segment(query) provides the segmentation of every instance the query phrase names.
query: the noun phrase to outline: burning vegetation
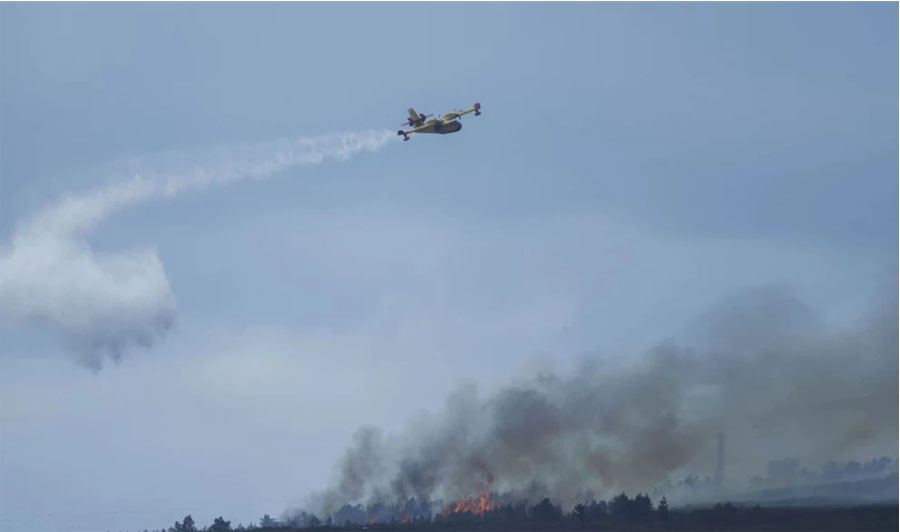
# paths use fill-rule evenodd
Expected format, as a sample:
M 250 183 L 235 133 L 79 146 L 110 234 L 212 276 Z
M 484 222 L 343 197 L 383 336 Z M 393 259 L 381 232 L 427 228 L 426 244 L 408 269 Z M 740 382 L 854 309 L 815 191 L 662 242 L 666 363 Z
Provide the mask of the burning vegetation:
M 481 494 L 477 499 L 466 499 L 450 505 L 443 510 L 442 515 L 446 518 L 452 514 L 470 513 L 477 516 L 481 516 L 497 507 L 493 497 L 489 492 Z
M 567 511 L 592 499 L 593 492 L 607 498 L 622 492 L 645 492 L 697 471 L 717 472 L 700 500 L 683 496 L 688 490 L 674 489 L 665 495 L 678 504 L 716 500 L 754 487 L 749 480 L 769 458 L 803 453 L 804 462 L 814 464 L 856 457 L 875 448 L 893 453 L 897 440 L 898 308 L 893 300 L 880 305 L 855 329 L 834 330 L 822 324 L 804 304 L 783 288 L 766 287 L 723 300 L 697 322 L 692 348 L 666 341 L 628 365 L 610 364 L 608 359 L 587 356 L 570 375 L 548 371 L 482 396 L 474 386 L 463 387 L 448 397 L 443 410 L 423 415 L 406 434 L 386 435 L 373 426 L 359 429 L 337 465 L 332 486 L 310 496 L 303 508 L 285 512 L 286 519 L 313 513 L 332 517 L 336 523 L 409 523 L 457 518 L 488 520 L 515 513 L 523 518 L 545 498 Z M 729 433 L 729 478 L 721 479 L 723 463 L 715 464 L 718 434 Z

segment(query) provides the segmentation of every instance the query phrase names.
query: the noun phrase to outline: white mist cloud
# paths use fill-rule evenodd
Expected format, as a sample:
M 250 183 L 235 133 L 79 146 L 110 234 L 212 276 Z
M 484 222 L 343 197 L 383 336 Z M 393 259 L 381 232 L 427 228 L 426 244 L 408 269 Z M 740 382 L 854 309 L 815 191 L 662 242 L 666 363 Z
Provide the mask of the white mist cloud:
M 6 318 L 39 322 L 64 338 L 83 364 L 98 370 L 106 357 L 117 360 L 127 348 L 136 345 L 148 347 L 159 341 L 173 325 L 176 313 L 176 299 L 156 250 L 145 247 L 105 253 L 94 251 L 86 237 L 93 228 L 116 211 L 129 205 L 190 190 L 246 179 L 262 179 L 294 166 L 318 164 L 328 160 L 344 160 L 361 151 L 376 151 L 396 137 L 389 131 L 367 131 L 244 145 L 181 158 L 164 171 L 152 169 L 159 161 L 134 166 L 141 167 L 131 178 L 88 193 L 66 197 L 18 224 L 10 242 L 0 246 L 0 310 Z

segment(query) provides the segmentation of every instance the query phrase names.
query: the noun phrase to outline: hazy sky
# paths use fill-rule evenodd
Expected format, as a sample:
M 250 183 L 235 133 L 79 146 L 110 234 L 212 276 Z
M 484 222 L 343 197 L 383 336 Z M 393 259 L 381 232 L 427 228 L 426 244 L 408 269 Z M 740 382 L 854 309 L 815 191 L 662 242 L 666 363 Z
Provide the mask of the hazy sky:
M 0 527 L 5 530 L 109 530 L 163 527 L 191 512 L 204 526 L 220 513 L 235 524 L 278 513 L 324 483 L 354 430 L 365 423 L 399 430 L 414 413 L 442 405 L 446 393 L 467 380 L 489 389 L 537 365 L 565 363 L 588 351 L 625 359 L 681 331 L 720 298 L 759 284 L 785 286 L 830 324 L 852 323 L 884 287 L 897 285 L 898 12 L 895 3 L 839 4 L 202 4 L 0 5 L 0 244 L 0 335 Z M 201 163 L 214 175 L 226 158 L 238 165 L 295 151 L 301 156 L 265 178 L 193 185 L 175 194 L 144 190 L 134 176 L 171 172 L 184 176 Z M 483 116 L 466 116 L 457 135 L 415 137 L 403 144 L 392 135 L 413 105 L 421 112 L 441 113 L 479 101 Z M 363 134 L 359 146 L 320 136 L 342 132 Z M 110 345 L 123 355 L 119 363 L 109 362 Z

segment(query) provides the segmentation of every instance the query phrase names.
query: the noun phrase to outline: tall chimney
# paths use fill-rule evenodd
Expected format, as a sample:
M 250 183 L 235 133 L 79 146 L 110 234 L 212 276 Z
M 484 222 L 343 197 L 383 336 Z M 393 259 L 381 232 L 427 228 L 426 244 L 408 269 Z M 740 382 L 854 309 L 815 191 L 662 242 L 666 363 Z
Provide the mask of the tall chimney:
M 724 466 L 725 454 L 725 437 L 723 433 L 719 433 L 717 437 L 717 463 L 715 479 L 716 484 L 720 486 L 724 484 L 725 476 Z

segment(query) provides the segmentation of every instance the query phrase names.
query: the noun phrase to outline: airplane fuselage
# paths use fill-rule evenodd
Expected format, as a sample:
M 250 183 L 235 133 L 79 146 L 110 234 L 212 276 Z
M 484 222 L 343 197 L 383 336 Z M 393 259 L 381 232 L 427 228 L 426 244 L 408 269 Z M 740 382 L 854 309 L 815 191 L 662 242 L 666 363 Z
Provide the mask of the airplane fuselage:
M 445 134 L 459 131 L 462 127 L 461 122 L 455 120 L 449 121 L 431 120 L 423 124 L 422 128 L 415 131 L 418 133 L 430 133 Z

